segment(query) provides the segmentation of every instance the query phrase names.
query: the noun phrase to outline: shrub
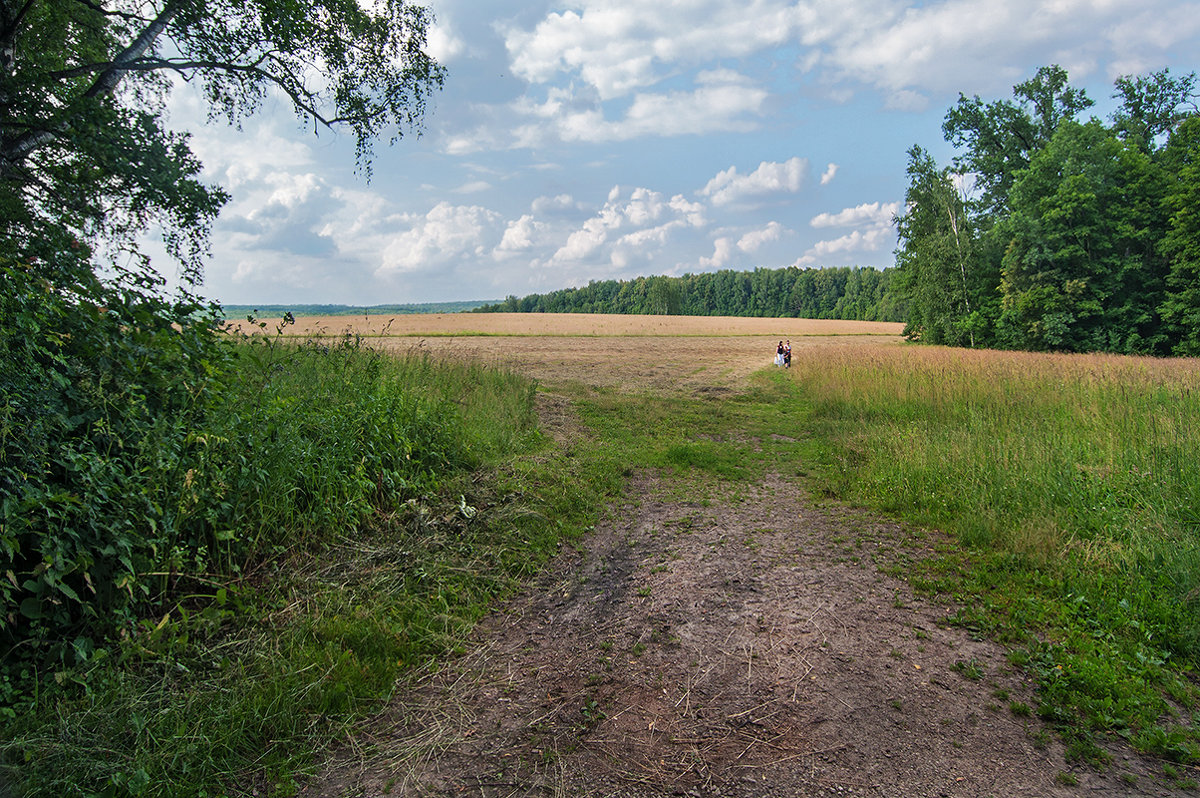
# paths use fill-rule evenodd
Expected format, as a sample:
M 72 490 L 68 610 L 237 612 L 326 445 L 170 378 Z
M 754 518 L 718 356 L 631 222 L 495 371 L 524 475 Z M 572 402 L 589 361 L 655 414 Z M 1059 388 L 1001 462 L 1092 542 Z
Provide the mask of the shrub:
M 155 570 L 164 553 L 160 545 L 172 520 L 163 488 L 178 481 L 186 470 L 189 431 L 203 425 L 216 376 L 226 367 L 228 348 L 214 336 L 215 310 L 186 295 L 174 301 L 160 298 L 158 285 L 143 274 L 124 273 L 105 283 L 95 277 L 82 251 L 65 251 L 55 263 L 0 262 L 5 291 L 0 296 L 0 537 L 0 651 L 20 648 L 19 658 L 58 659 L 87 656 L 95 630 L 108 633 L 131 619 L 130 608 L 148 592 L 137 575 Z

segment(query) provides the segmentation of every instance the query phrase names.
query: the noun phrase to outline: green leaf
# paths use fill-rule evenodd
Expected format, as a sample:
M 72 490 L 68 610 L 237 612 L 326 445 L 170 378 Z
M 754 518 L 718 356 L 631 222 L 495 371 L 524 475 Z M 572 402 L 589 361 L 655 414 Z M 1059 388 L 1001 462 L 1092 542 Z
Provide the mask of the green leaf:
M 20 605 L 20 613 L 28 619 L 35 620 L 43 618 L 42 605 L 40 600 L 36 598 L 31 597 L 23 600 Z

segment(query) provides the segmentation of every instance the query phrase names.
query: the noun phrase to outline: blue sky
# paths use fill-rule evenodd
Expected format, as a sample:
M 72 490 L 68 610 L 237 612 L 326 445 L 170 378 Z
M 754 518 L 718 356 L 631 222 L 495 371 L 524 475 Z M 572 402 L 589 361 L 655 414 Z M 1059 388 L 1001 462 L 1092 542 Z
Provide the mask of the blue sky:
M 1107 116 L 1114 77 L 1169 68 L 1178 74 L 1196 70 L 1200 43 L 1200 3 L 1157 0 L 1059 0 L 1055 2 L 843 0 L 583 0 L 549 3 L 532 0 L 429 0 L 437 19 L 430 50 L 449 69 L 445 88 L 434 97 L 422 136 L 378 145 L 371 182 L 356 174 L 352 138 L 302 126 L 283 103 L 269 103 L 240 130 L 204 123 L 205 111 L 186 89 L 176 91 L 169 108 L 172 125 L 190 130 L 209 179 L 233 195 L 216 226 L 203 293 L 227 304 L 336 303 L 360 305 L 502 298 L 642 275 L 766 267 L 891 266 L 896 239 L 891 219 L 904 196 L 906 149 L 918 142 L 945 164 L 953 154 L 940 135 L 941 120 L 960 92 L 996 100 L 1045 64 L 1060 63 L 1097 103 L 1096 115 Z

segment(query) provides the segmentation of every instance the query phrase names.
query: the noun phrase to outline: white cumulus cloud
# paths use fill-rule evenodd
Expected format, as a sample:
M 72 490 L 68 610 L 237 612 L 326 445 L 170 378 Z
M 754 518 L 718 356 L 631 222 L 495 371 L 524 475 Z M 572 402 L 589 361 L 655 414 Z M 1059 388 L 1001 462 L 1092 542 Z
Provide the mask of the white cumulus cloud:
M 620 97 L 653 84 L 682 68 L 743 56 L 786 43 L 806 15 L 801 8 L 783 0 L 750 0 L 741 4 L 715 0 L 685 0 L 660 4 L 646 3 L 642 0 L 584 0 L 571 9 L 548 14 L 531 30 L 510 27 L 503 31 L 513 73 L 531 83 L 547 83 L 565 74 L 576 75 L 603 100 Z
M 626 190 L 616 185 L 610 192 L 602 208 L 566 237 L 566 242 L 556 250 L 550 259 L 551 263 L 613 262 L 625 265 L 644 261 L 649 252 L 660 248 L 678 231 L 700 227 L 706 224 L 703 208 L 679 195 L 667 199 L 659 192 L 641 186 Z
M 865 225 L 874 226 L 890 226 L 893 218 L 899 210 L 900 203 L 896 202 L 886 203 L 875 202 L 862 204 L 852 208 L 848 208 L 836 213 L 820 213 L 810 221 L 810 225 L 815 228 L 857 226 Z
M 646 137 L 690 136 L 716 132 L 744 132 L 756 127 L 770 93 L 732 70 L 721 69 L 699 73 L 689 88 L 663 92 L 637 92 L 619 115 L 611 117 L 603 104 L 571 88 L 552 88 L 544 101 L 538 103 L 524 96 L 512 104 L 511 110 L 526 121 L 514 128 L 510 146 L 534 148 L 551 141 L 594 143 L 626 141 Z M 484 145 L 482 132 L 477 138 L 459 137 L 454 140 L 453 147 L 462 154 Z
M 818 242 L 812 247 L 797 261 L 797 265 L 809 265 L 820 262 L 822 258 L 834 255 L 858 252 L 870 252 L 877 251 L 886 242 L 888 230 L 872 229 L 865 231 L 856 230 L 848 234 L 835 239 Z
M 453 61 L 465 51 L 466 45 L 452 30 L 448 25 L 440 22 L 431 26 L 428 32 L 426 52 L 439 63 L 444 65 Z
M 816 2 L 805 4 L 810 19 L 799 35 L 807 49 L 800 69 L 814 73 L 829 85 L 870 86 L 880 90 L 885 108 L 910 111 L 924 109 L 930 102 L 929 94 L 1003 92 L 1032 71 L 1027 64 L 1059 63 L 1077 79 L 1087 77 L 1102 62 L 1109 61 L 1109 78 L 1117 76 L 1125 63 L 1137 72 L 1161 63 L 1163 53 L 1180 46 L 1200 33 L 1200 16 L 1194 3 L 1168 0 L 1012 0 L 1000 4 L 991 0 L 944 0 L 922 3 L 902 3 L 889 0 L 846 0 L 836 3 Z
M 701 257 L 698 262 L 702 268 L 710 268 L 717 269 L 722 268 L 728 265 L 732 262 L 734 245 L 731 238 L 722 236 L 714 240 L 714 254 L 710 257 Z
M 874 253 L 895 242 L 895 229 L 893 219 L 900 206 L 898 202 L 885 203 L 875 202 L 863 204 L 834 213 L 821 213 L 811 219 L 810 225 L 815 228 L 856 228 L 836 238 L 818 241 L 809 248 L 795 263 L 800 266 L 832 265 L 827 259 L 845 260 L 848 255 Z
M 509 222 L 502 237 L 500 244 L 496 248 L 499 253 L 511 253 L 527 251 L 531 250 L 534 246 L 535 237 L 539 230 L 540 224 L 534 220 L 533 215 L 525 214 L 515 221 Z
M 712 203 L 717 206 L 765 199 L 774 195 L 794 193 L 800 190 L 808 174 L 808 159 L 794 157 L 782 163 L 764 161 L 753 172 L 744 175 L 739 173 L 734 165 L 713 177 L 699 192 L 703 196 L 709 197 Z
M 746 233 L 737 241 L 737 246 L 741 251 L 749 253 L 757 250 L 766 244 L 780 239 L 784 232 L 783 226 L 775 221 L 770 221 L 766 227 Z
M 439 203 L 425 215 L 414 219 L 410 229 L 394 237 L 381 253 L 381 263 L 375 272 L 377 276 L 391 276 L 395 274 L 429 269 L 461 256 L 476 257 L 483 254 L 488 245 L 498 234 L 499 214 L 479 206 L 455 206 L 444 201 Z

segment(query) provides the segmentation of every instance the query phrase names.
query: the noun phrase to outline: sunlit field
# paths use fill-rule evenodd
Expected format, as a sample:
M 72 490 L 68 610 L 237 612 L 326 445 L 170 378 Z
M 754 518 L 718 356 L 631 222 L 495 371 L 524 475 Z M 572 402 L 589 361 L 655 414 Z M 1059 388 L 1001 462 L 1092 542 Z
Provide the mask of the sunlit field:
M 282 328 L 286 337 L 300 336 L 307 331 L 326 336 L 365 336 L 372 346 L 406 356 L 415 353 L 485 364 L 517 371 L 551 388 L 566 383 L 611 387 L 626 392 L 686 393 L 717 384 L 734 390 L 745 386 L 751 374 L 771 364 L 779 341 L 790 340 L 794 350 L 808 347 L 853 348 L 870 341 L 889 346 L 901 343 L 902 324 L 830 320 L 578 314 L 433 314 L 420 316 L 374 317 L 297 317 L 295 324 Z M 274 334 L 278 321 L 263 321 L 265 333 Z
M 798 350 L 794 372 L 813 410 L 808 425 L 829 447 L 828 478 L 843 495 L 950 533 L 967 560 L 935 566 L 921 578 L 929 589 L 951 591 L 971 604 L 959 615 L 963 622 L 1009 641 L 1013 659 L 1039 679 L 1043 718 L 1066 726 L 1081 719 L 1073 749 L 1078 757 L 1103 759 L 1102 752 L 1081 731 L 1124 736 L 1143 750 L 1185 762 L 1198 758 L 1192 713 L 1198 703 L 1190 675 L 1200 660 L 1200 365 L 1195 360 L 970 351 L 944 348 L 863 346 L 852 350 Z M 968 574 L 964 582 L 947 577 L 953 572 Z
M 648 315 L 498 313 L 481 314 L 451 314 L 297 317 L 296 324 L 287 328 L 284 334 L 299 336 L 354 334 L 366 336 L 470 336 L 475 335 L 530 336 L 764 336 L 789 337 L 847 335 L 899 335 L 904 326 L 898 323 L 780 318 L 709 317 Z M 235 329 L 248 330 L 246 320 L 230 320 Z M 270 330 L 278 320 L 263 318 Z
M 1163 545 L 1176 549 L 1198 521 L 1197 500 L 1200 496 L 1200 362 L 1098 355 L 1047 355 L 915 347 L 863 347 L 850 350 L 797 350 L 795 369 L 821 417 L 853 420 L 856 431 L 850 451 L 866 468 L 862 475 L 883 503 L 937 513 L 963 512 L 957 525 L 966 543 L 996 543 L 1041 560 L 1075 550 L 1094 560 L 1115 563 L 1134 561 Z

